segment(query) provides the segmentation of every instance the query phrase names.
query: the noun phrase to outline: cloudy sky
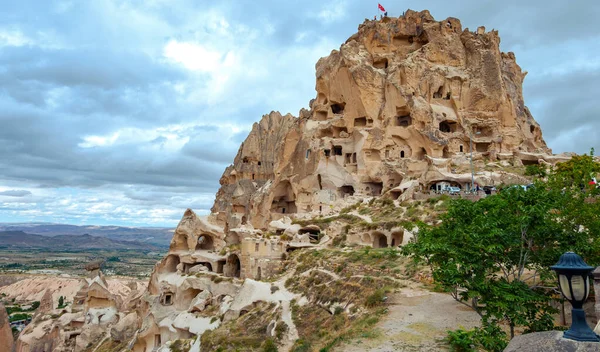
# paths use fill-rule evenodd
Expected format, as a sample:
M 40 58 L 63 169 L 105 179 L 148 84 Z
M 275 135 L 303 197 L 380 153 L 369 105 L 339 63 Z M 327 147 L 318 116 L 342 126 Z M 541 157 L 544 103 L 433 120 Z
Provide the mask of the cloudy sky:
M 376 14 L 377 0 L 234 1 L 164 0 L 25 1 L 0 0 L 0 222 L 44 221 L 77 224 L 110 224 L 140 226 L 175 226 L 187 206 L 201 213 L 209 213 L 223 168 L 229 165 L 253 123 L 272 110 L 297 114 L 314 96 L 314 64 L 346 40 L 363 20 Z M 600 5 L 596 0 L 578 1 L 548 0 L 390 1 L 380 0 L 392 17 L 407 9 L 429 9 L 435 18 L 457 17 L 472 30 L 481 25 L 499 30 L 503 51 L 514 51 L 522 68 L 529 72 L 525 82 L 525 101 L 542 127 L 546 141 L 555 152 L 600 150 L 598 109 L 600 74 Z

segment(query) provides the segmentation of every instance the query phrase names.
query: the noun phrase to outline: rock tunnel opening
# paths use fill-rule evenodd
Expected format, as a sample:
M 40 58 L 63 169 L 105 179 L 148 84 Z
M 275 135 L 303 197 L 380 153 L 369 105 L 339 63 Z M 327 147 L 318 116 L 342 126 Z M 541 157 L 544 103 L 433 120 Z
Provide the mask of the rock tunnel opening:
M 180 258 L 176 255 L 168 255 L 165 260 L 163 268 L 161 272 L 166 273 L 173 273 L 177 271 L 177 267 L 180 263 Z
M 394 231 L 396 232 L 392 232 L 391 237 L 392 237 L 391 242 L 391 247 L 397 247 L 401 245 L 402 245 L 403 241 L 404 233 L 403 231 Z
M 333 146 L 333 155 L 339 156 L 343 155 L 343 150 L 342 146 L 336 145 L 337 146 Z
M 367 125 L 367 121 L 366 117 L 359 117 L 354 119 L 354 126 L 357 127 L 363 127 Z
M 400 116 L 397 116 L 395 120 L 396 124 L 395 123 L 396 126 L 405 127 L 412 125 L 412 119 L 410 115 L 404 115 Z
M 239 278 L 241 275 L 241 263 L 239 258 L 236 254 L 232 254 L 227 258 L 225 266 L 225 276 L 230 277 L 235 277 Z
M 351 185 L 345 185 L 341 187 L 340 186 L 339 191 L 342 198 L 343 198 L 346 196 L 353 196 L 355 192 L 355 190 L 353 186 Z
M 386 58 L 379 58 L 381 59 L 374 60 L 373 65 L 375 68 L 382 69 L 387 69 L 388 67 L 388 59 Z
M 333 114 L 343 114 L 345 106 L 345 103 L 334 103 L 330 106 Z
M 488 152 L 490 145 L 490 143 L 475 143 L 475 151 L 483 153 Z
M 198 237 L 197 243 L 195 249 L 196 251 L 201 250 L 214 250 L 214 242 L 212 236 L 211 236 L 207 234 L 203 234 Z
M 379 232 L 373 232 L 372 236 L 373 240 L 373 248 L 387 248 L 388 246 L 387 242 L 387 238 L 383 233 Z
M 446 120 L 439 123 L 439 129 L 441 132 L 448 133 L 452 133 L 457 131 L 457 123 L 454 121 Z
M 366 182 L 365 184 L 364 182 L 365 191 L 368 195 L 373 196 L 377 196 L 381 195 L 383 187 L 383 183 L 381 182 Z

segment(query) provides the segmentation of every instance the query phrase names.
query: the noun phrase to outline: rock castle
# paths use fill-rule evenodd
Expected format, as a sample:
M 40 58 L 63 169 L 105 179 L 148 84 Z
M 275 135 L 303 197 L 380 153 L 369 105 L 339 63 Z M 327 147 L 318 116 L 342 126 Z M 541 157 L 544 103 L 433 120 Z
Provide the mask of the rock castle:
M 463 28 L 456 17 L 437 22 L 428 11 L 417 12 L 409 10 L 401 17 L 366 20 L 342 46 L 316 64 L 316 98 L 310 101 L 310 110 L 302 109 L 298 117 L 272 112 L 257 122 L 237 153 L 233 164 L 224 170 L 212 212 L 208 217 L 200 217 L 188 208 L 175 231 L 168 254 L 154 269 L 145 295 L 133 288 L 127 297 L 119 297 L 107 291 L 105 281 L 97 271 L 83 284 L 72 311 L 47 331 L 56 331 L 56 351 L 68 350 L 68 345 L 80 351 L 97 338 L 86 333 L 86 326 L 101 326 L 113 340 L 134 351 L 145 352 L 166 350 L 166 341 L 192 338 L 239 317 L 261 301 L 281 305 L 281 314 L 268 326 L 288 325 L 282 351 L 298 338 L 292 321 L 289 305 L 292 298 L 302 302 L 302 297 L 290 292 L 281 284 L 263 281 L 280 272 L 289 252 L 299 248 L 326 245 L 336 234 L 323 234 L 317 226 L 293 224 L 291 219 L 308 219 L 336 214 L 344 207 L 372 197 L 383 197 L 401 202 L 452 186 L 467 192 L 473 187 L 472 180 L 479 186 L 521 182 L 521 176 L 504 171 L 503 167 L 557 162 L 568 157 L 552 155 L 543 139 L 540 127 L 524 104 L 521 86 L 526 75 L 517 64 L 514 54 L 500 52 L 498 33 L 481 27 L 474 32 Z M 398 227 L 348 235 L 348 242 L 376 247 L 399 246 L 408 241 L 411 233 Z M 41 351 L 25 331 L 20 339 L 18 352 Z M 198 338 L 191 348 L 200 351 L 200 342 Z

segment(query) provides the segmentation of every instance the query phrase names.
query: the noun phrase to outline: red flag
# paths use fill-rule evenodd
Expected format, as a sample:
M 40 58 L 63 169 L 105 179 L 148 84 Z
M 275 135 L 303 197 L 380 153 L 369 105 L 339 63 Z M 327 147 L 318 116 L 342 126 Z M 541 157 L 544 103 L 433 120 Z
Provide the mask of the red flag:
M 382 5 L 380 4 L 378 4 L 378 7 L 380 11 L 385 12 L 386 11 Z

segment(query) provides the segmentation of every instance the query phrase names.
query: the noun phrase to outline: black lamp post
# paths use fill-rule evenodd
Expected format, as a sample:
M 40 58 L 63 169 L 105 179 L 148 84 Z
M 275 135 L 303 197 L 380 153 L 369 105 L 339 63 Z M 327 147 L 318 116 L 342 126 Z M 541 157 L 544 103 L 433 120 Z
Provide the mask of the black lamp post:
M 595 268 L 586 264 L 581 257 L 573 252 L 566 252 L 560 258 L 556 265 L 549 267 L 557 273 L 560 288 L 562 295 L 572 304 L 572 323 L 570 329 L 564 333 L 564 338 L 579 341 L 587 341 L 600 342 L 600 337 L 593 332 L 591 328 L 587 325 L 583 304 L 589 295 L 590 288 L 588 276 L 590 272 Z

